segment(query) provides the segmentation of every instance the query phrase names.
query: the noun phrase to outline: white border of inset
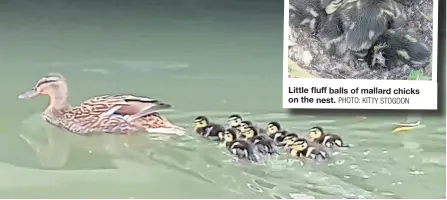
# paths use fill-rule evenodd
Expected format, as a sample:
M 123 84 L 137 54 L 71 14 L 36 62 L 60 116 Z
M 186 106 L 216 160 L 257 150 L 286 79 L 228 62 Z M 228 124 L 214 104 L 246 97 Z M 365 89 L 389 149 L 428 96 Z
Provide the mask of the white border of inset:
M 325 109 L 394 109 L 417 110 L 437 110 L 437 97 L 438 99 L 437 89 L 438 85 L 437 80 L 437 70 L 438 64 L 437 60 L 438 54 L 438 22 L 439 0 L 433 0 L 433 29 L 432 58 L 431 62 L 432 66 L 432 81 L 388 80 L 343 79 L 288 78 L 288 60 L 289 16 L 289 0 L 284 0 L 284 6 L 283 53 L 283 108 L 302 108 Z M 387 88 L 392 88 L 392 91 L 399 88 L 412 89 L 419 89 L 420 94 L 416 95 L 401 95 L 393 94 L 389 95 L 353 94 L 307 94 L 289 93 L 289 87 L 304 87 L 309 89 L 313 87 L 319 88 L 326 87 L 338 88 L 342 87 L 349 90 L 354 89 L 358 87 L 362 89 L 368 89 L 376 87 L 384 89 Z M 297 103 L 293 100 L 299 100 L 303 96 L 315 99 L 328 98 L 334 97 L 336 103 Z M 346 101 L 344 103 L 337 100 L 344 97 L 349 97 L 354 103 Z M 376 97 L 377 101 L 373 100 L 366 104 L 364 100 L 369 97 Z

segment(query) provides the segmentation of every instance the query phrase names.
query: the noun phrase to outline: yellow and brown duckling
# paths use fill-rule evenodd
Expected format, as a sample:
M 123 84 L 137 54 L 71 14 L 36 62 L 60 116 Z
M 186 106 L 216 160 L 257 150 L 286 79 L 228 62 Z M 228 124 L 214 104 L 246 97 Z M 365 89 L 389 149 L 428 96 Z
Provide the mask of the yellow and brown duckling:
M 220 140 L 221 136 L 220 138 L 219 135 L 222 135 L 225 130 L 225 129 L 222 125 L 210 122 L 208 118 L 204 116 L 200 116 L 195 118 L 195 125 L 194 129 L 196 133 L 210 140 Z
M 273 121 L 269 123 L 268 122 L 267 129 L 267 133 L 270 138 L 277 144 L 281 143 L 284 139 L 287 133 L 288 133 L 287 131 L 282 129 L 281 124 L 280 126 L 279 122 Z
M 258 134 L 257 129 L 256 127 L 252 126 L 248 126 L 242 134 L 242 138 L 243 138 L 249 141 L 255 146 L 259 153 L 264 154 L 276 154 L 278 153 L 275 147 L 274 141 L 269 137 L 266 135 L 262 135 Z
M 236 128 L 236 129 L 240 130 L 241 124 L 243 120 L 241 116 L 237 114 L 232 114 L 234 115 L 230 115 L 227 120 L 228 126 L 232 128 Z
M 237 139 L 237 136 L 238 130 L 234 128 L 229 128 L 224 131 L 223 137 L 223 141 L 226 147 L 229 151 L 231 153 L 237 156 L 238 158 L 243 159 L 247 159 L 253 161 L 258 161 L 258 157 L 256 155 L 254 151 L 254 148 L 252 144 L 246 141 L 241 139 Z
M 298 157 L 302 157 L 314 159 L 319 159 L 317 158 L 323 159 L 327 159 L 328 157 L 328 153 L 310 144 L 307 140 L 303 138 L 300 138 L 295 141 L 288 147 L 289 153 L 290 155 Z
M 267 132 L 266 130 L 258 127 L 254 125 L 251 121 L 245 120 L 241 122 L 241 129 L 240 129 L 242 133 L 245 132 L 247 127 L 251 126 L 255 127 L 258 133 L 261 134 L 266 134 Z
M 317 126 L 318 127 L 312 127 L 309 131 L 309 138 L 310 136 L 312 142 L 318 143 L 323 145 L 327 147 L 335 147 L 333 146 L 342 147 L 349 147 L 349 145 L 345 145 L 343 142 L 343 141 L 340 136 L 335 134 L 325 133 L 322 128 Z
M 284 133 L 284 135 L 287 134 L 287 131 L 283 129 L 282 128 L 279 122 L 274 121 L 267 123 L 267 134 L 273 139 L 275 135 L 276 134 L 280 132 Z
M 282 146 L 286 148 L 290 147 L 291 145 L 299 139 L 300 139 L 299 135 L 295 133 L 287 133 L 284 137 L 282 141 L 279 144 L 279 146 Z

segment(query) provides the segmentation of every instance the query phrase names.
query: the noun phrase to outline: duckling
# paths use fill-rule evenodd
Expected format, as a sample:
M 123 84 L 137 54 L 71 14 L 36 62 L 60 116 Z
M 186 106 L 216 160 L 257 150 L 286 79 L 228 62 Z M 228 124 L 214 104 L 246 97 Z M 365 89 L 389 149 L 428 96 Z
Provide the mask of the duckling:
M 319 41 L 323 43 L 326 50 L 329 55 L 338 57 L 339 58 L 346 58 L 345 61 L 353 60 L 353 57 L 347 50 L 346 34 L 344 33 L 344 29 L 342 19 L 339 13 L 335 13 L 328 16 L 326 20 L 319 24 L 318 31 L 316 36 L 319 40 Z
M 259 135 L 257 131 L 257 128 L 253 126 L 248 126 L 242 134 L 243 138 L 251 142 L 257 149 L 261 154 L 276 154 L 278 153 L 275 147 L 275 145 L 272 139 L 266 135 Z
M 284 140 L 287 133 L 288 132 L 280 131 L 276 133 L 275 133 L 272 139 L 273 139 L 274 144 L 278 146 L 282 145 L 281 144 Z
M 273 139 L 275 137 L 276 133 L 281 132 L 287 133 L 287 131 L 282 129 L 280 124 L 278 122 L 274 121 L 267 123 L 267 133 L 269 136 L 269 137 Z
M 345 3 L 339 7 L 337 9 L 333 14 L 338 13 L 342 20 L 343 24 L 343 31 L 346 35 L 346 46 L 348 50 L 354 52 L 359 57 L 365 57 L 368 51 L 380 35 L 390 28 L 403 26 L 407 19 L 407 17 L 403 6 L 397 3 L 393 0 L 345 0 Z
M 306 139 L 301 138 L 299 139 L 298 139 L 290 145 L 289 150 L 289 154 L 293 156 L 300 157 L 304 157 L 313 159 L 317 159 L 319 158 L 323 159 L 327 159 L 327 152 L 325 152 L 311 145 Z
M 280 142 L 279 146 L 283 146 L 283 147 L 287 148 L 300 138 L 299 138 L 298 134 L 294 133 L 287 133 L 284 137 L 282 141 L 283 142 Z
M 229 152 L 237 156 L 238 158 L 243 159 L 247 159 L 256 162 L 258 161 L 258 158 L 255 153 L 253 145 L 246 141 L 241 139 L 237 139 L 237 134 L 238 130 L 233 128 L 228 128 L 230 129 L 226 129 L 223 135 L 223 141 Z
M 194 128 L 195 132 L 206 138 L 210 140 L 221 140 L 222 136 L 221 136 L 225 130 L 225 128 L 221 125 L 210 122 L 208 118 L 204 116 L 199 116 L 195 118 L 195 126 Z
M 370 50 L 367 56 L 367 61 L 370 68 L 375 69 L 381 68 L 385 68 L 390 70 L 398 66 L 399 63 L 403 63 L 413 67 L 424 67 L 429 64 L 431 55 L 431 50 L 427 45 L 423 43 L 418 35 L 407 30 L 401 29 L 390 29 L 380 36 Z
M 288 132 L 287 131 L 282 129 L 281 125 L 277 122 L 275 121 L 271 121 L 273 122 L 268 123 L 267 128 L 267 132 L 270 138 L 273 140 L 274 144 L 278 145 L 283 141 L 285 137 Z
M 340 147 L 349 147 L 349 145 L 344 145 L 342 140 L 341 137 L 335 134 L 324 133 L 323 129 L 320 127 L 312 127 L 309 131 L 309 137 L 310 137 L 312 142 L 315 142 L 323 145 L 327 147 L 333 147 L 334 145 Z
M 242 121 L 241 124 L 241 129 L 240 129 L 242 133 L 245 132 L 247 127 L 252 126 L 256 128 L 258 133 L 261 134 L 266 134 L 267 132 L 266 130 L 255 126 L 251 121 L 245 120 L 246 121 Z
M 232 128 L 236 128 L 236 129 L 240 130 L 242 121 L 243 120 L 241 116 L 236 114 L 232 114 L 234 115 L 230 115 L 227 120 L 228 125 Z
M 321 20 L 326 14 L 323 8 L 321 7 L 320 0 L 290 0 L 289 5 L 289 26 L 294 27 L 298 27 L 306 29 L 311 32 L 315 32 L 317 27 Z

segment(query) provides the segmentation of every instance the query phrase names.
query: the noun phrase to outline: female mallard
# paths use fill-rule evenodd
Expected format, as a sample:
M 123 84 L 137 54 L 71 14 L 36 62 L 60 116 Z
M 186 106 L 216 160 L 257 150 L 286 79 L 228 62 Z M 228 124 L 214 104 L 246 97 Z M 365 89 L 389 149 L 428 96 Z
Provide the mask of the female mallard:
M 40 95 L 49 95 L 49 104 L 45 111 L 42 113 L 42 117 L 49 123 L 55 126 L 63 128 L 73 133 L 81 135 L 90 135 L 96 133 L 129 134 L 135 132 L 141 132 L 160 133 L 182 135 L 184 134 L 184 129 L 173 124 L 164 117 L 160 116 L 156 111 L 168 108 L 172 106 L 158 100 L 144 97 L 140 97 L 129 95 L 109 95 L 94 97 L 87 100 L 76 106 L 70 106 L 68 102 L 68 90 L 66 81 L 62 75 L 58 74 L 49 74 L 38 81 L 32 90 L 25 92 L 17 97 L 21 99 L 28 99 Z

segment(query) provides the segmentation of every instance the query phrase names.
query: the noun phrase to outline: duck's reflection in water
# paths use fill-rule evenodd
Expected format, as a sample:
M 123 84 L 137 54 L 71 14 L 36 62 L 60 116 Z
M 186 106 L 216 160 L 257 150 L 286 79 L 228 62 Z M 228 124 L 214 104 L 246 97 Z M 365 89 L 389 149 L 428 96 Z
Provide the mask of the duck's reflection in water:
M 180 139 L 173 136 L 167 136 L 154 134 L 150 135 L 144 133 L 125 136 L 120 135 L 102 134 L 91 136 L 83 136 L 72 134 L 42 122 L 37 129 L 31 130 L 28 122 L 24 124 L 26 131 L 22 131 L 19 135 L 34 151 L 42 167 L 61 170 L 66 169 L 67 164 L 72 155 L 73 150 L 82 150 L 89 154 L 95 155 L 95 158 L 89 158 L 86 155 L 84 159 L 79 159 L 77 165 L 81 164 L 87 166 L 93 167 L 93 169 L 110 169 L 117 168 L 112 161 L 114 159 L 122 159 L 138 163 L 150 167 L 158 167 L 155 165 L 163 165 L 163 168 L 170 169 L 192 176 L 208 183 L 215 183 L 198 173 L 190 169 L 183 168 L 181 164 L 176 163 L 183 156 L 177 154 L 183 154 L 185 150 L 180 146 L 176 146 L 174 141 Z M 101 167 L 95 166 L 91 166 L 91 162 L 95 163 L 98 158 L 110 161 L 110 166 L 102 164 Z M 169 152 L 163 151 L 161 155 L 159 152 L 169 146 Z

